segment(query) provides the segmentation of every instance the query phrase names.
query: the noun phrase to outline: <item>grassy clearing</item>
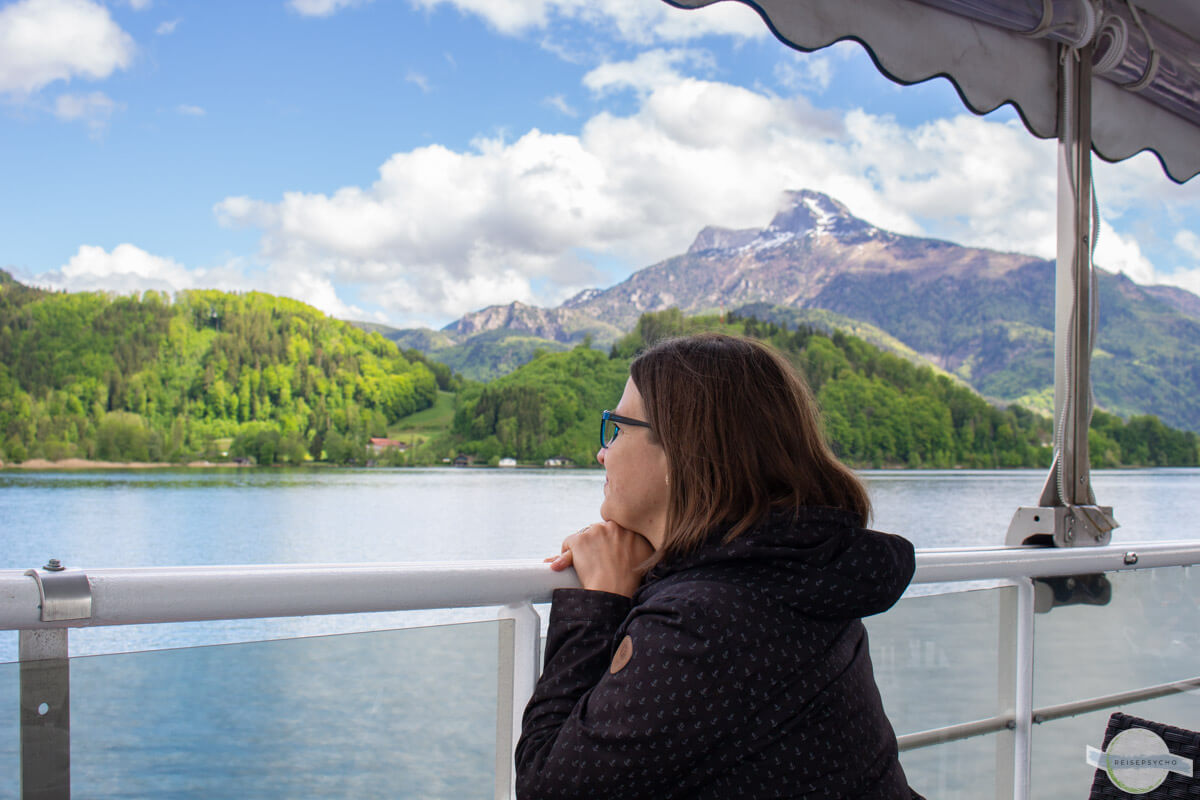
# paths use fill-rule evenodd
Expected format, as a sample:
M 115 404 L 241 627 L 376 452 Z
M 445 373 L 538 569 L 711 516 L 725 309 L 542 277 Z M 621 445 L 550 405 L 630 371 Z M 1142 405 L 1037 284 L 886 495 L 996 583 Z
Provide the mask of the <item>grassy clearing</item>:
M 411 441 L 411 434 L 430 434 L 447 430 L 453 421 L 454 409 L 454 392 L 439 391 L 437 399 L 432 407 L 414 413 L 399 420 L 389 431 L 390 437 Z M 427 436 L 417 436 L 422 442 Z

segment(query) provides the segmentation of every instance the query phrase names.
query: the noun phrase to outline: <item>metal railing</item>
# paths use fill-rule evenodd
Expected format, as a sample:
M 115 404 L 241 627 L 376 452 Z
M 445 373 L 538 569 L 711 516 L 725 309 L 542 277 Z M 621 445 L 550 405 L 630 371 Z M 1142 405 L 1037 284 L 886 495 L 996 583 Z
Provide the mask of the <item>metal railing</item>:
M 60 570 L 54 562 L 41 570 L 0 570 L 0 630 L 20 630 L 22 785 L 23 797 L 70 797 L 68 629 L 82 627 L 459 608 L 497 607 L 501 624 L 495 797 L 509 798 L 513 781 L 512 754 L 519 732 L 521 713 L 532 693 L 540 668 L 540 618 L 532 604 L 549 602 L 554 588 L 579 586 L 573 571 L 557 573 L 535 560 L 439 563 L 224 566 Z M 1133 689 L 1116 694 L 1040 709 L 1033 709 L 1033 643 L 1035 579 L 1200 564 L 1200 541 L 1177 541 L 1066 549 L 1023 547 L 918 550 L 914 584 L 952 584 L 988 580 L 1016 586 L 1015 599 L 1001 608 L 1011 624 L 1002 626 L 1000 654 L 1011 653 L 1011 660 L 1002 664 L 1001 714 L 898 737 L 903 751 L 1011 729 L 1014 734 L 1011 767 L 999 776 L 1002 795 L 1024 800 L 1029 794 L 1032 725 L 1036 723 L 1199 687 L 1200 678 Z

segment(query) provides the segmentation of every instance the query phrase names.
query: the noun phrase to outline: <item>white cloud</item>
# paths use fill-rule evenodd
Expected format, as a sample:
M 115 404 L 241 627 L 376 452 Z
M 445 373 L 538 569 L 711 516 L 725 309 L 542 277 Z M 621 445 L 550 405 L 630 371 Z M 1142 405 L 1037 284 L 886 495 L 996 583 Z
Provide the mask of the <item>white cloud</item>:
M 1161 231 L 1183 228 L 1194 221 L 1200 210 L 1200 181 L 1194 180 L 1181 186 L 1167 179 L 1157 158 L 1145 151 L 1119 164 L 1110 164 L 1098 158 L 1093 158 L 1093 168 L 1100 211 L 1103 224 L 1095 258 L 1098 266 L 1123 271 L 1134 280 L 1142 283 L 1174 285 L 1200 295 L 1200 268 L 1193 263 L 1171 265 L 1180 251 L 1189 255 L 1189 242 L 1196 245 L 1191 258 L 1200 258 L 1200 239 L 1186 229 L 1180 230 L 1171 239 Z M 1114 235 L 1113 226 L 1122 228 L 1122 232 Z M 1152 254 L 1153 260 L 1144 253 Z
M 226 224 L 262 227 L 261 259 L 282 271 L 328 275 L 336 281 L 371 285 L 371 296 L 391 311 L 444 319 L 493 302 L 534 299 L 531 280 L 537 276 L 567 282 L 580 264 L 570 253 L 582 236 L 595 240 L 595 212 L 582 206 L 592 202 L 604 173 L 573 136 L 554 136 L 532 131 L 514 143 L 483 139 L 472 152 L 457 153 L 436 145 L 392 156 L 381 168 L 379 181 L 367 188 L 346 187 L 331 195 L 288 193 L 277 205 L 244 198 L 229 198 L 216 206 L 217 217 Z
M 1200 296 L 1200 266 L 1195 265 L 1200 259 L 1200 236 L 1190 230 L 1182 230 L 1177 233 L 1173 239 L 1174 245 L 1187 256 L 1190 262 L 1187 266 L 1180 266 L 1170 273 L 1157 275 L 1157 282 L 1171 284 L 1188 290 Z
M 1141 284 L 1151 284 L 1163 282 L 1155 267 L 1145 256 L 1136 240 L 1116 232 L 1108 222 L 1102 218 L 1099 235 L 1093 257 L 1096 266 L 1112 272 L 1122 272 L 1134 281 Z
M 126 4 L 135 11 L 142 11 L 147 10 L 153 6 L 153 0 L 125 0 Z
M 100 246 L 83 245 L 59 271 L 39 275 L 39 279 L 53 286 L 75 290 L 107 290 L 121 292 L 152 289 L 171 292 L 196 287 L 197 274 L 171 259 L 153 255 L 131 244 L 126 243 L 115 246 L 110 253 Z
M 831 194 L 838 195 L 837 186 L 849 182 L 846 198 L 854 207 L 853 195 L 860 193 L 865 203 L 869 198 L 912 219 L 916 225 L 893 224 L 894 229 L 908 233 L 923 233 L 968 245 L 1022 252 L 1053 259 L 1055 248 L 1055 152 L 1053 143 L 1030 137 L 1019 122 L 997 123 L 967 114 L 931 121 L 909 129 L 891 119 L 856 111 L 845 115 L 849 138 L 829 152 L 840 175 L 830 182 Z
M 1200 212 L 1200 181 L 1194 180 L 1181 186 L 1165 178 L 1160 162 L 1151 152 L 1145 151 L 1118 164 L 1110 164 L 1098 158 L 1093 158 L 1093 169 L 1101 215 L 1118 219 L 1151 206 L 1164 213 L 1168 222 L 1182 224 L 1187 216 Z
M 671 58 L 659 53 L 660 70 L 647 69 L 645 81 L 627 64 L 605 65 L 584 79 L 595 92 L 631 86 L 638 90 L 637 109 L 626 117 L 602 112 L 585 121 L 578 135 L 553 135 L 532 129 L 513 141 L 502 137 L 480 139 L 461 152 L 435 145 L 395 154 L 382 165 L 375 183 L 324 193 L 291 192 L 276 200 L 228 197 L 213 209 L 223 224 L 261 229 L 259 259 L 280 275 L 320 276 L 337 286 L 353 285 L 391 313 L 441 322 L 484 305 L 515 300 L 552 303 L 568 288 L 608 281 L 578 253 L 637 269 L 685 250 L 702 226 L 758 227 L 770 220 L 783 190 L 809 188 L 829 193 L 869 222 L 890 230 L 1053 258 L 1055 235 L 1055 146 L 1029 136 L 1019 122 L 998 123 L 966 114 L 910 127 L 858 110 L 842 114 L 814 109 L 802 98 L 783 98 L 736 86 L 679 75 Z M 1149 265 L 1133 237 L 1106 224 L 1097 261 L 1142 281 Z
M 424 93 L 429 93 L 431 89 L 428 78 L 424 74 L 411 70 L 406 73 L 404 80 L 415 85 Z
M 55 116 L 64 121 L 83 121 L 95 135 L 104 130 L 113 114 L 120 106 L 102 92 L 97 91 L 87 94 L 63 94 L 56 98 L 54 109 Z
M 631 61 L 603 63 L 586 73 L 583 79 L 583 85 L 599 95 L 630 88 L 640 94 L 645 94 L 655 89 L 680 83 L 684 78 L 678 67 L 689 66 L 702 72 L 713 70 L 714 64 L 711 54 L 702 50 L 678 48 L 674 49 L 655 49 L 640 53 Z
M 558 111 L 564 115 L 573 118 L 578 116 L 578 111 L 571 106 L 566 100 L 562 94 L 547 97 L 543 100 L 544 104 Z
M 1189 230 L 1185 230 L 1177 233 L 1173 240 L 1174 244 L 1192 258 L 1200 260 L 1200 236 Z
M 785 88 L 792 91 L 813 90 L 822 92 L 828 89 L 833 77 L 834 68 L 832 59 L 825 54 L 796 53 L 794 57 L 779 60 L 773 70 L 776 81 Z
M 157 26 L 155 30 L 156 35 L 168 35 L 173 34 L 182 19 L 173 19 L 175 20 L 163 21 Z
M 1159 274 L 1155 283 L 1171 285 L 1184 289 L 1200 297 L 1200 268 L 1180 268 L 1171 273 Z
M 289 8 L 303 16 L 317 16 L 321 17 L 333 15 L 343 9 L 371 2 L 371 0 L 290 0 L 287 4 Z
M 273 270 L 253 281 L 245 288 L 293 298 L 309 304 L 330 315 L 342 319 L 387 321 L 378 314 L 345 302 L 339 297 L 336 287 L 327 277 L 309 272 L 281 272 L 277 270 Z
M 116 70 L 126 68 L 132 61 L 135 50 L 134 40 L 114 22 L 104 6 L 89 0 L 20 0 L 0 9 L 0 92 L 21 95 L 30 94 L 55 81 L 67 81 L 76 76 L 94 80 L 106 78 Z
M 707 35 L 727 35 L 742 39 L 765 37 L 770 33 L 755 11 L 740 3 L 722 2 L 698 10 L 682 10 L 663 3 L 644 0 L 411 0 L 415 6 L 431 9 L 444 5 L 452 6 L 461 12 L 479 16 L 500 32 L 512 35 L 545 29 L 554 21 L 576 21 L 610 30 L 625 41 L 642 44 L 693 40 Z
M 60 269 L 33 276 L 32 283 L 73 291 L 105 291 L 124 293 L 154 290 L 170 293 L 197 288 L 213 288 L 229 291 L 262 291 L 294 298 L 310 304 L 331 315 L 346 319 L 381 319 L 378 313 L 343 302 L 327 277 L 315 273 L 253 270 L 246 262 L 235 260 L 211 268 L 189 268 L 171 258 L 155 255 L 129 243 L 121 243 L 108 252 L 101 246 L 83 245 Z
M 202 107 L 186 104 L 181 104 L 176 107 L 176 112 L 182 115 L 189 116 L 206 116 L 206 110 Z

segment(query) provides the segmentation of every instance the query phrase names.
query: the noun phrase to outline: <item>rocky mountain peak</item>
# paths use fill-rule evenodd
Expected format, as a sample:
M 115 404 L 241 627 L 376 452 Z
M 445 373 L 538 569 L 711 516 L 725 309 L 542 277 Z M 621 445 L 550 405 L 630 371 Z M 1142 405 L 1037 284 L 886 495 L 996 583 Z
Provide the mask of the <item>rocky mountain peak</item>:
M 873 237 L 879 230 L 853 215 L 845 205 L 822 193 L 806 189 L 785 193 L 785 202 L 760 237 L 773 240 L 792 237 L 831 235 L 847 243 Z
M 845 205 L 822 193 L 806 189 L 785 192 L 783 202 L 768 226 L 761 229 L 732 229 L 710 226 L 701 230 L 687 252 L 691 254 L 713 250 L 733 251 L 747 249 L 760 250 L 774 248 L 805 237 L 830 235 L 847 244 L 856 243 L 879 236 L 882 232 L 852 214 Z
M 441 329 L 446 332 L 462 335 L 471 335 L 479 332 L 503 327 L 508 328 L 530 328 L 530 321 L 536 327 L 544 311 L 517 301 L 504 305 L 494 305 L 469 314 Z
M 735 250 L 750 244 L 761 232 L 757 229 L 743 229 L 737 230 L 713 226 L 709 226 L 702 229 L 687 251 L 690 254 L 710 250 Z
M 854 219 L 846 207 L 824 194 L 809 190 L 785 192 L 785 201 L 768 226 L 767 230 L 800 234 L 805 234 L 811 231 L 820 231 L 829 229 L 841 218 Z
M 444 327 L 442 331 L 459 340 L 492 331 L 503 330 L 526 333 L 533 336 L 565 343 L 577 342 L 589 334 L 599 341 L 610 342 L 622 334 L 621 330 L 586 313 L 565 306 L 549 309 L 514 301 L 506 305 L 495 305 L 470 313 Z M 572 299 L 581 302 L 581 298 L 594 298 L 596 290 L 587 290 Z

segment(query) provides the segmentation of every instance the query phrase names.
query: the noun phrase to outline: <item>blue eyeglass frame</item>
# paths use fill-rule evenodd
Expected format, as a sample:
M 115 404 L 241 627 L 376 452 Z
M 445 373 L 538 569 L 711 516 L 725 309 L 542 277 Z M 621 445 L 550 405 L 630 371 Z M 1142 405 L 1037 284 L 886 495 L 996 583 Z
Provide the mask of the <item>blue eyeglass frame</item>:
M 609 410 L 603 410 L 602 415 L 600 435 L 601 449 L 606 449 L 616 437 L 619 432 L 619 426 L 623 424 L 628 425 L 642 427 L 650 429 L 651 425 L 647 422 L 623 416 L 616 414 Z M 609 422 L 615 423 L 616 429 L 611 437 L 606 442 L 605 435 L 606 429 Z

